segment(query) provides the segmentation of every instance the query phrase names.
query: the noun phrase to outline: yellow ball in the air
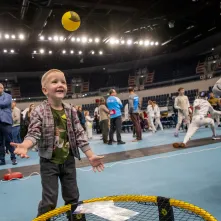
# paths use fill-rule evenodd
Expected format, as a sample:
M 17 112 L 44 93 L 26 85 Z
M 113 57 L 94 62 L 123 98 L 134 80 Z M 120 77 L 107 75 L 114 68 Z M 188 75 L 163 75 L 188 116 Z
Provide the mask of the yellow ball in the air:
M 74 31 L 78 29 L 81 23 L 79 15 L 76 12 L 70 11 L 68 12 L 67 12 L 62 16 L 62 20 L 61 21 L 64 28 L 69 31 Z

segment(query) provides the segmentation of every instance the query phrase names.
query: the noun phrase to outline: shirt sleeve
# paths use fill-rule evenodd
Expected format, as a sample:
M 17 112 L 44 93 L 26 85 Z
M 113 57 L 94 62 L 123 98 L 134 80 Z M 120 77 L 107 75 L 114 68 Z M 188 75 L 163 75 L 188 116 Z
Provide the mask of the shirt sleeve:
M 30 119 L 30 123 L 28 128 L 28 132 L 25 138 L 25 140 L 31 140 L 33 144 L 33 146 L 36 145 L 37 141 L 40 140 L 42 132 L 42 119 L 39 114 L 38 112 L 38 108 L 36 108 L 31 112 Z
M 178 109 L 182 110 L 181 109 L 178 105 L 178 98 L 176 96 L 174 104 L 174 108 L 180 110 Z
M 72 110 L 72 114 L 73 118 L 72 118 L 74 126 L 74 130 L 76 138 L 76 143 L 78 148 L 79 147 L 82 151 L 83 152 L 85 152 L 91 149 L 90 148 L 88 141 L 87 136 L 85 132 L 80 123 L 79 119 L 77 115 L 77 111 L 73 108 Z
M 122 109 L 123 106 L 121 100 L 117 97 L 116 98 L 116 99 Z
M 197 98 L 194 102 L 193 106 L 194 108 L 200 105 L 200 102 Z M 211 105 L 210 104 L 210 106 L 211 106 Z
M 12 102 L 12 98 L 11 95 L 8 94 L 6 95 L 6 94 L 2 96 L 4 96 L 3 100 L 0 101 L 0 108 L 6 108 L 10 106 Z

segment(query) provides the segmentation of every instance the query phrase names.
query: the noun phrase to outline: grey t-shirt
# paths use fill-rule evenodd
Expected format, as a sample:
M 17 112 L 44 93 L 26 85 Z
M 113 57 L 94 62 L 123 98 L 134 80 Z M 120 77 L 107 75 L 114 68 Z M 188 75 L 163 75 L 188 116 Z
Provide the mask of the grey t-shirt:
M 139 113 L 139 97 L 135 94 L 130 94 L 129 96 L 128 103 L 128 107 L 130 115 L 132 113 Z

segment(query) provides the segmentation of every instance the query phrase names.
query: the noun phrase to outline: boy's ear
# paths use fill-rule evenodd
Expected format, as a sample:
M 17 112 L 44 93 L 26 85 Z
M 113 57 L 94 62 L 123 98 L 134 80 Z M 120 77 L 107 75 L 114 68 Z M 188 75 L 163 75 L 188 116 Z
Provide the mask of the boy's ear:
M 42 87 L 42 92 L 45 94 L 43 95 L 47 95 L 47 89 L 44 87 Z

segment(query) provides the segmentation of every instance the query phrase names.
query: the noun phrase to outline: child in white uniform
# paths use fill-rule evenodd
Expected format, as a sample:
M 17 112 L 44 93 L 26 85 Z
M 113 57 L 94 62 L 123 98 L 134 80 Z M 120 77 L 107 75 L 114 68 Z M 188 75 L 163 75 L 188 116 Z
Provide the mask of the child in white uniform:
M 92 139 L 92 132 L 93 120 L 89 115 L 89 111 L 85 111 L 85 115 L 86 125 L 86 131 L 88 138 L 88 139 Z
M 154 132 L 155 134 L 156 130 L 155 126 L 153 122 L 155 117 L 154 106 L 153 102 L 150 100 L 149 99 L 147 109 L 148 117 L 153 134 Z
M 186 144 L 199 128 L 206 125 L 210 125 L 211 129 L 213 134 L 212 139 L 218 139 L 216 136 L 214 119 L 207 117 L 208 113 L 209 112 L 213 114 L 217 114 L 221 115 L 221 112 L 219 111 L 214 110 L 210 104 L 205 98 L 207 93 L 203 92 L 200 95 L 199 99 L 197 99 L 194 101 L 193 108 L 194 108 L 192 121 L 190 125 L 189 126 L 187 133 L 184 139 L 183 143 L 175 143 L 174 142 L 173 147 L 177 148 L 182 147 L 186 147 Z
M 155 128 L 157 129 L 159 125 L 160 127 L 160 128 L 163 132 L 163 127 L 161 122 L 160 119 L 160 111 L 159 106 L 155 103 L 157 102 L 153 101 L 154 107 L 154 113 L 155 117 L 154 115 L 155 121 Z
M 174 134 L 175 137 L 178 137 L 179 133 L 179 130 L 183 120 L 184 120 L 184 122 L 187 126 L 188 129 L 190 123 L 189 112 L 191 112 L 189 101 L 188 97 L 184 95 L 185 91 L 184 88 L 179 88 L 178 90 L 179 94 L 180 95 L 175 98 L 174 108 L 178 110 L 178 122 L 176 126 L 176 132 Z

